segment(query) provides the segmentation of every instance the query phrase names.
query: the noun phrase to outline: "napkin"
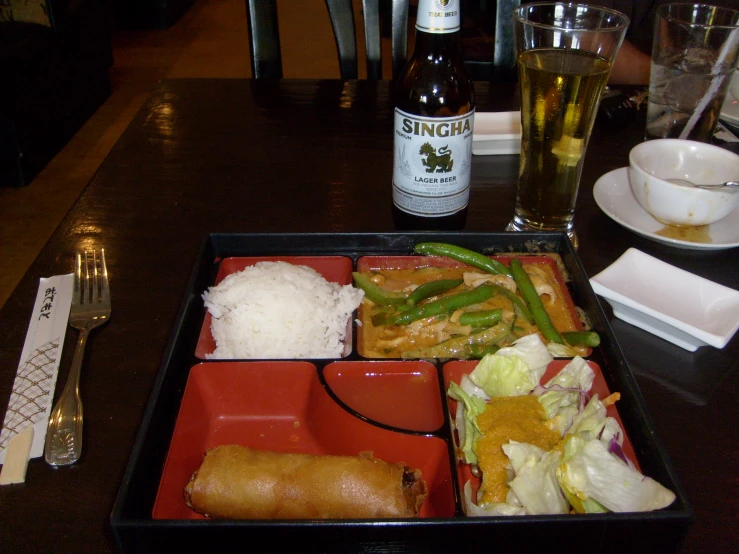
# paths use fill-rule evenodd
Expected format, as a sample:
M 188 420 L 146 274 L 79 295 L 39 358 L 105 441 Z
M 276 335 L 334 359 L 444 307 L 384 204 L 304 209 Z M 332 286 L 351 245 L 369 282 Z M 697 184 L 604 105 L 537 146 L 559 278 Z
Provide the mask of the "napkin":
M 521 128 L 520 111 L 513 111 L 509 112 L 475 112 L 472 152 L 476 155 L 504 155 L 519 154 L 521 145 Z
M 45 278 L 41 278 L 21 357 L 0 436 L 0 463 L 4 463 L 3 472 L 8 469 L 6 459 L 14 441 L 22 449 L 27 450 L 30 437 L 30 452 L 26 457 L 35 458 L 43 455 L 45 437 L 49 419 L 71 304 L 73 283 L 73 274 Z M 20 482 L 12 478 L 0 475 L 0 483 Z M 27 427 L 33 427 L 32 433 Z

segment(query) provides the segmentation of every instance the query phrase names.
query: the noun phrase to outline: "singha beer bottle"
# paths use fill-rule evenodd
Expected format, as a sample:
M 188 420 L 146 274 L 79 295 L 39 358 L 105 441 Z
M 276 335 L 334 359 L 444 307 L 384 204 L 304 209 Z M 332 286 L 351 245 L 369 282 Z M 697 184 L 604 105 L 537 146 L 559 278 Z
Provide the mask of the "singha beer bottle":
M 466 222 L 471 170 L 474 103 L 472 83 L 464 67 L 458 44 L 460 28 L 460 0 L 419 0 L 416 24 L 416 39 L 414 52 L 397 83 L 394 124 L 393 213 L 396 228 L 403 229 L 450 230 L 463 228 Z

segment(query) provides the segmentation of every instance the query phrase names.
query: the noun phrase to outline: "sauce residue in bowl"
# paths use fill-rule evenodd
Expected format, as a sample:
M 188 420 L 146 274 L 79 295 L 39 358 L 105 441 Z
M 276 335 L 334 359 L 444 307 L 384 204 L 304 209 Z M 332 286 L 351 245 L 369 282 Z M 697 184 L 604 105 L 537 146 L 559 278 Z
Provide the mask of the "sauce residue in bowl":
M 510 440 L 532 444 L 548 451 L 555 447 L 561 440 L 559 433 L 546 426 L 546 413 L 535 395 L 491 398 L 485 411 L 477 419 L 482 435 L 477 446 L 478 464 L 484 478 L 485 488 L 482 497 L 478 499 L 478 504 L 485 502 L 505 502 L 508 489 L 507 485 L 508 477 L 507 467 L 510 463 L 502 448 Z
M 665 227 L 656 232 L 657 235 L 671 239 L 697 243 L 709 244 L 713 242 L 712 238 L 711 238 L 708 225 L 700 226 L 680 226 L 666 225 Z

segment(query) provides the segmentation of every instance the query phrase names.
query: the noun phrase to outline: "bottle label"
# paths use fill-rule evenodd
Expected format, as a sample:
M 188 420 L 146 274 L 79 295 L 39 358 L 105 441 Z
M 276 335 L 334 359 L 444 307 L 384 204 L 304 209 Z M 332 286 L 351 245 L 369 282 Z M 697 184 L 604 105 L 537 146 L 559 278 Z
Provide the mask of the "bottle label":
M 416 29 L 428 33 L 439 33 L 437 34 L 456 32 L 460 30 L 460 17 L 459 4 L 461 0 L 421 0 L 418 5 L 416 23 Z
M 435 118 L 412 115 L 396 108 L 394 122 L 394 146 L 393 201 L 398 208 L 412 215 L 428 217 L 439 217 L 452 215 L 468 205 L 471 170 L 474 110 L 461 116 Z

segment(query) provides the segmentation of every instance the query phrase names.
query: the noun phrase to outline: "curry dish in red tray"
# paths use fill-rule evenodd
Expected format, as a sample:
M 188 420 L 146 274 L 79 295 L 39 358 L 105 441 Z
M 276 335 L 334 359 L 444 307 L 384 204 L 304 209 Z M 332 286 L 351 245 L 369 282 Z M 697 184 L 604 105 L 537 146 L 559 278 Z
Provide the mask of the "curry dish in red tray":
M 551 344 L 557 357 L 588 356 L 591 347 L 568 338 L 584 331 L 583 318 L 574 305 L 567 289 L 559 257 L 555 255 L 521 255 L 497 256 L 489 259 L 500 263 L 501 273 L 495 274 L 446 257 L 435 256 L 407 257 L 362 257 L 358 263 L 358 271 L 354 273 L 355 284 L 365 289 L 365 298 L 359 310 L 361 325 L 358 348 L 360 355 L 371 358 L 439 358 L 474 359 L 509 345 L 522 336 L 538 332 Z M 504 272 L 513 259 L 517 260 L 553 326 L 554 333 L 560 340 L 544 336 L 513 275 Z

